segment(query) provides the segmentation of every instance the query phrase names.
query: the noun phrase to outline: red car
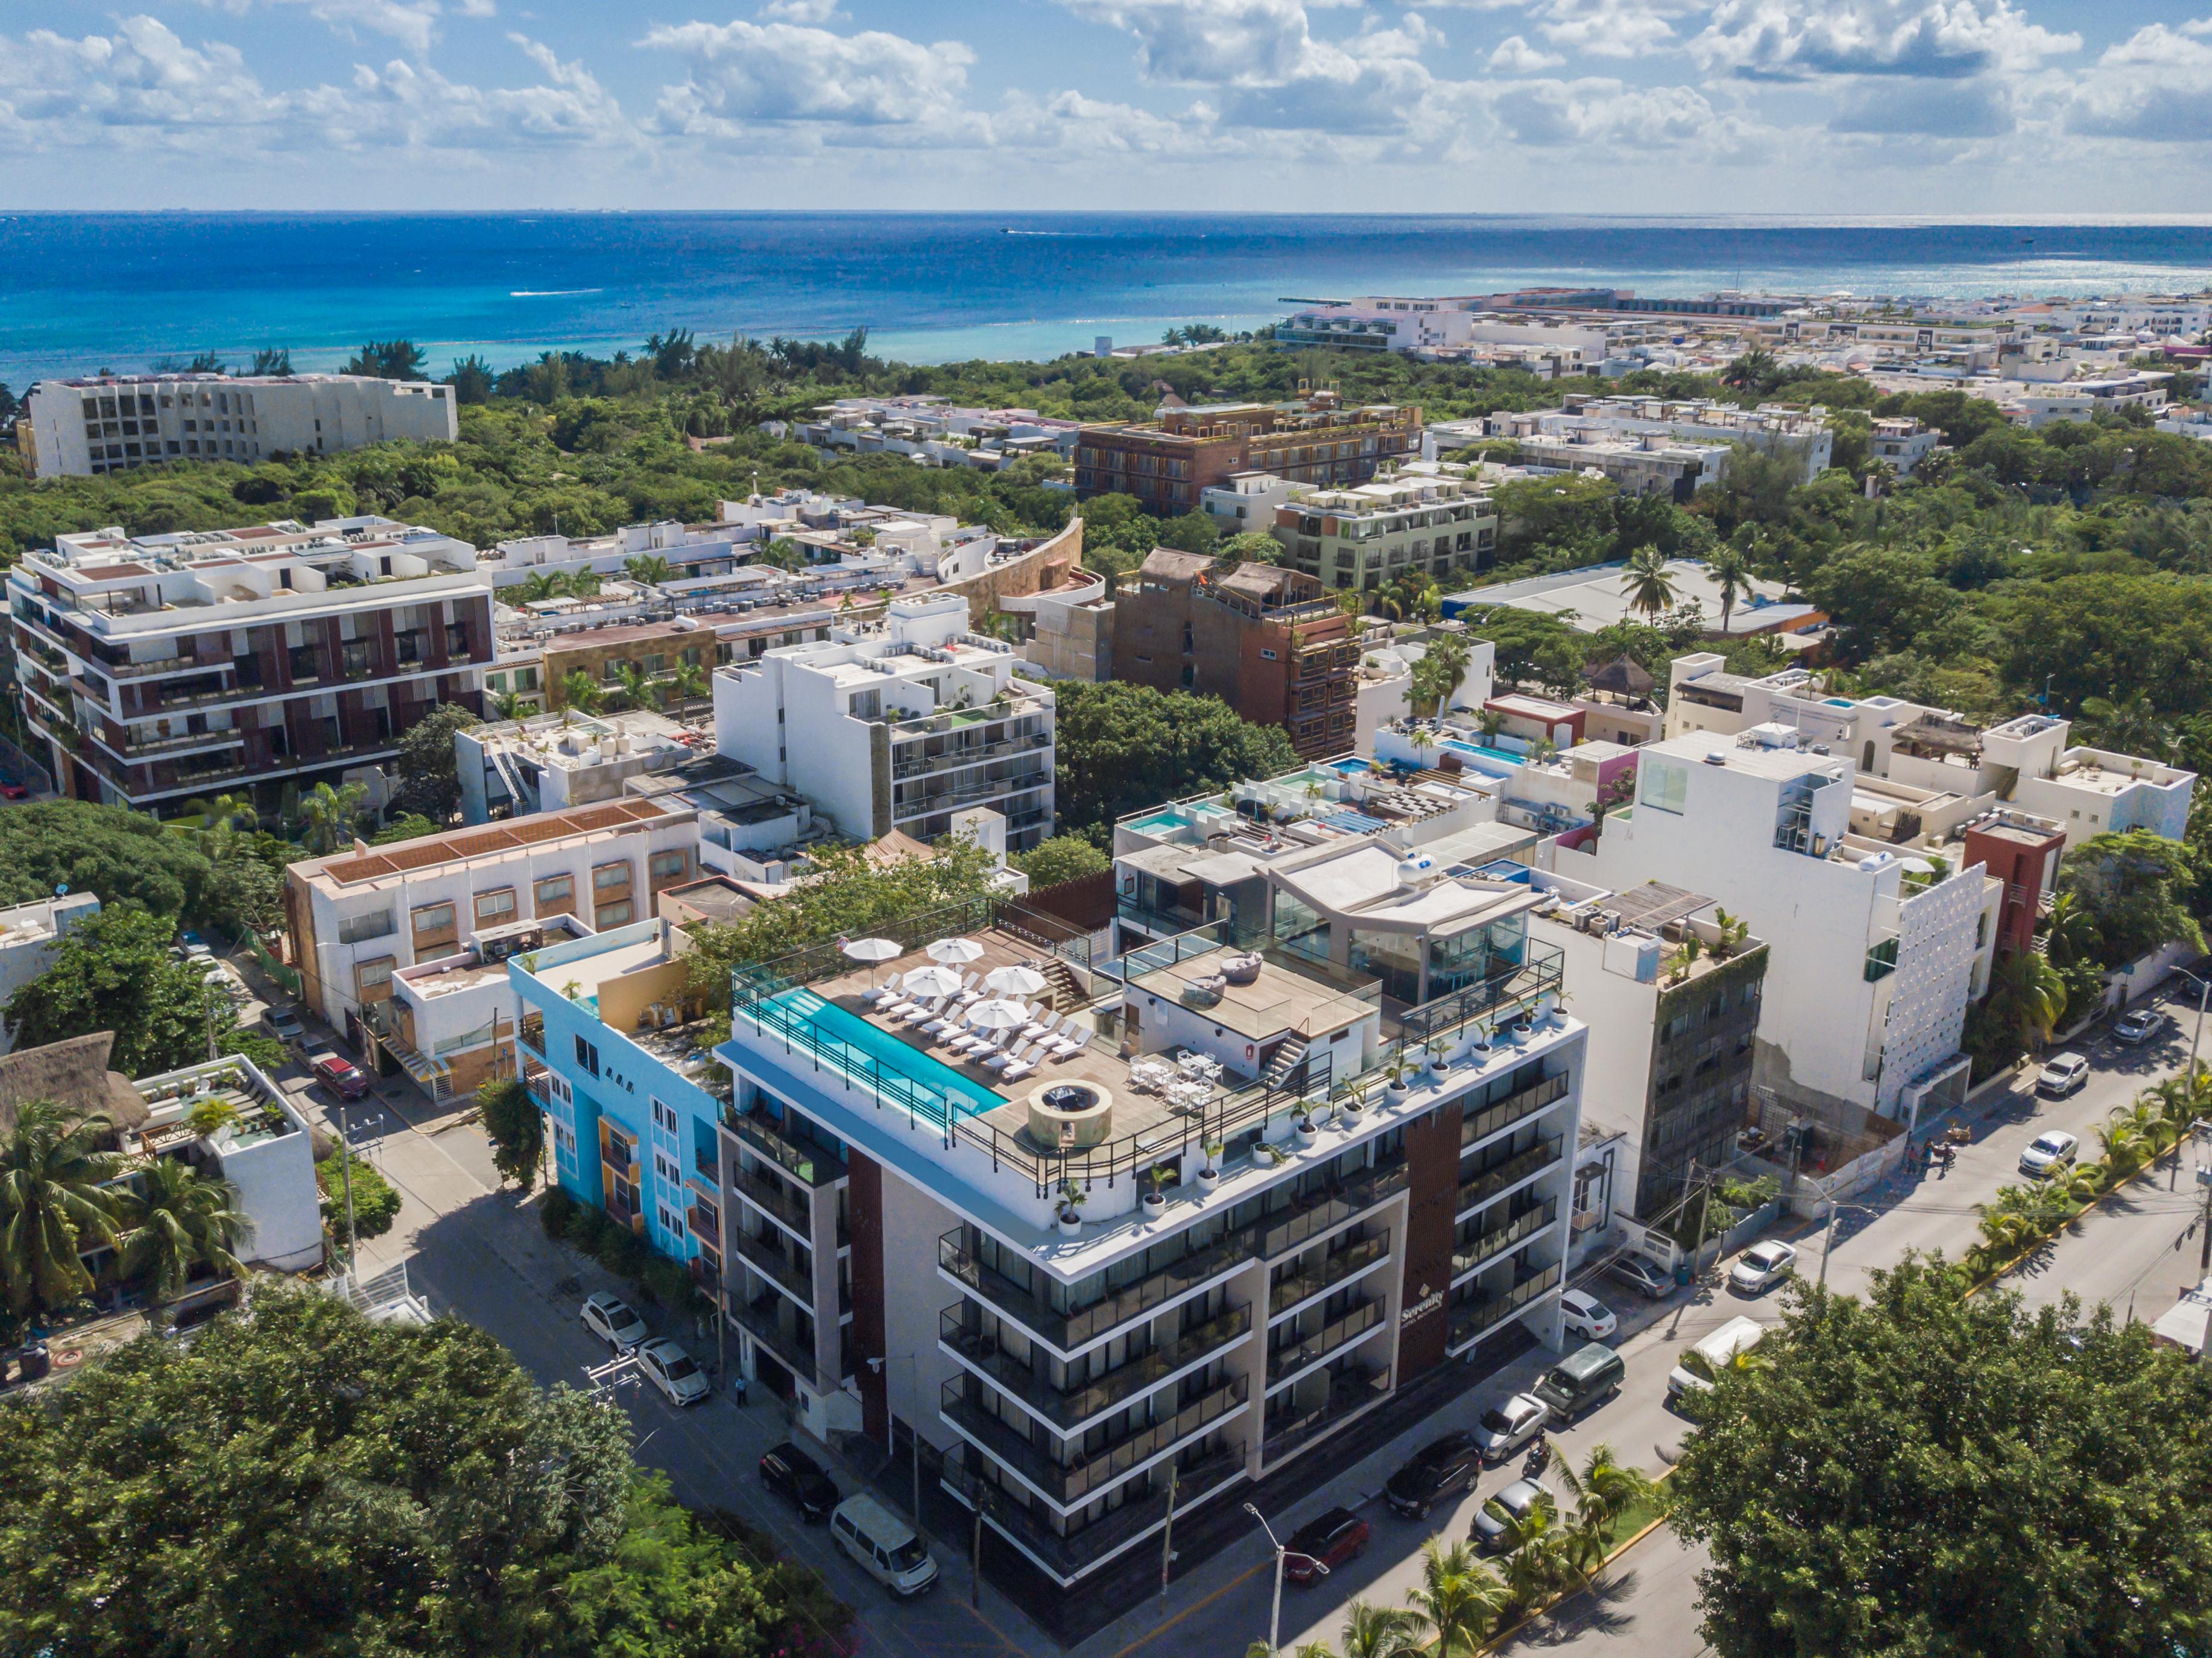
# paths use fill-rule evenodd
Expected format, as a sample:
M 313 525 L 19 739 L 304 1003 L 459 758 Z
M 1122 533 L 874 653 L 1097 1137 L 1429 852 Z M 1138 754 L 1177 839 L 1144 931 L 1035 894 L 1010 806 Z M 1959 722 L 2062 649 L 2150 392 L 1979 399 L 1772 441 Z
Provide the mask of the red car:
M 1328 1510 L 1294 1533 L 1288 1542 L 1284 1565 L 1285 1578 L 1296 1584 L 1304 1584 L 1351 1561 L 1364 1551 L 1371 1537 L 1369 1524 L 1348 1509 L 1341 1507 Z
M 349 1101 L 362 1098 L 369 1092 L 369 1078 L 360 1068 L 341 1057 L 332 1054 L 316 1059 L 312 1067 L 316 1078 L 343 1099 Z
M 25 786 L 11 781 L 0 781 L 0 797 L 9 800 L 21 800 L 27 799 L 29 792 Z

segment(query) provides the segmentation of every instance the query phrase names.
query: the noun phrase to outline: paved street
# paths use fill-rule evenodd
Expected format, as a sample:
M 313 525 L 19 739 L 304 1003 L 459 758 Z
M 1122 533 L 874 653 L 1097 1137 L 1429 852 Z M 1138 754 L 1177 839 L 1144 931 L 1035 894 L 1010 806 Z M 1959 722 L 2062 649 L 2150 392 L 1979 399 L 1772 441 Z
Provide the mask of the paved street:
M 1976 1135 L 1949 1172 L 1903 1176 L 1839 1214 L 1827 1279 L 1844 1294 L 1863 1291 L 1873 1270 L 1893 1264 L 1908 1249 L 1958 1254 L 1975 1238 L 1976 1206 L 2018 1180 L 2017 1157 L 2030 1139 L 2053 1126 L 2077 1133 L 2094 1156 L 2094 1128 L 2147 1084 L 2181 1068 L 2193 1009 L 2173 1005 L 2180 1030 L 2147 1049 L 2122 1048 L 2104 1036 L 2078 1047 L 2093 1059 L 2093 1077 L 2082 1091 L 2064 1101 L 2039 1101 L 2027 1078 L 1969 1108 Z M 1445 1429 L 1470 1426 L 1482 1411 L 1529 1385 L 1550 1360 L 1533 1353 L 1370 1456 L 1334 1485 L 1270 1519 L 1280 1535 L 1337 1502 L 1352 1502 L 1375 1528 L 1375 1543 L 1365 1558 L 1308 1588 L 1285 1588 L 1282 1646 L 1340 1637 L 1344 1604 L 1353 1598 L 1397 1605 L 1417 1579 L 1419 1546 L 1431 1533 L 1465 1538 L 1478 1504 L 1520 1474 L 1519 1460 L 1486 1473 L 1473 1495 L 1419 1524 L 1397 1519 L 1379 1499 L 1383 1481 L 1419 1445 Z M 1620 1397 L 1554 1439 L 1577 1465 L 1599 1442 L 1656 1473 L 1676 1457 L 1687 1424 L 1666 1406 L 1664 1379 L 1683 1348 L 1738 1315 L 1771 1321 L 1780 1315 L 1778 1293 L 1746 1302 L 1717 1284 L 1700 1284 L 1654 1307 L 1607 1278 L 1589 1286 L 1622 1316 L 1627 1381 Z M 1662 1530 L 1621 1559 L 1607 1582 L 1513 1644 L 1513 1651 L 1638 1654 L 1638 1658 L 1692 1658 L 1700 1652 L 1694 1578 L 1704 1558 Z M 1257 1533 L 1218 1556 L 1202 1586 L 1184 1582 L 1159 1609 L 1141 1609 L 1078 1649 L 1087 1658 L 1238 1654 L 1267 1634 L 1273 1563 Z M 2131 1254 L 2071 1240 L 2097 1266 L 2076 1289 L 2109 1295 L 2146 1266 L 2143 1254 L 2172 1255 L 2172 1236 L 2189 1218 L 2132 1198 L 2110 1218 L 2114 1232 L 2130 1231 Z M 1821 1229 L 1797 1224 L 1778 1234 L 1797 1245 L 1803 1274 L 1820 1272 Z M 2152 1318 L 2174 1298 L 2164 1277 L 2146 1276 L 2137 1311 Z M 2071 1249 L 2022 1284 L 2057 1284 L 2073 1272 Z M 2194 1283 L 2195 1248 L 2175 1271 Z

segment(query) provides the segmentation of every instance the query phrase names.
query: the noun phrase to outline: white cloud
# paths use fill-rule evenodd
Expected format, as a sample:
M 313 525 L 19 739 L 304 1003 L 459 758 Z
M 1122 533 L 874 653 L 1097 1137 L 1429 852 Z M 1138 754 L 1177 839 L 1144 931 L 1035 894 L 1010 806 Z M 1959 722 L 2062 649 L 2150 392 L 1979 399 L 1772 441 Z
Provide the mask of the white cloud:
M 1671 21 L 1698 9 L 1695 0 L 1540 0 L 1530 15 L 1541 19 L 1540 32 L 1554 45 L 1589 55 L 1620 58 L 1638 57 L 1672 48 L 1677 41 Z
M 419 56 L 427 52 L 438 38 L 438 22 L 446 11 L 441 0 L 258 0 L 262 3 L 301 9 L 347 39 L 358 39 L 363 32 L 394 39 Z M 494 0 L 454 0 L 453 11 L 464 16 L 487 17 L 494 15 Z M 204 3 L 238 16 L 252 12 L 258 0 L 202 0 Z
M 2178 29 L 2153 23 L 2107 49 L 2074 88 L 2062 123 L 2068 131 L 2087 137 L 2127 139 L 2160 144 L 2212 143 L 2212 47 L 2203 37 L 2212 33 L 2212 18 L 2184 22 Z
M 2048 31 L 2006 0 L 1723 0 L 1691 49 L 1707 70 L 1755 79 L 1801 80 L 1826 76 L 1865 75 L 1961 79 L 1990 71 L 2025 72 L 2050 58 L 2080 50 L 2081 36 Z
M 1492 52 L 1487 62 L 1487 67 L 1492 72 L 1515 76 L 1528 76 L 1561 65 L 1565 60 L 1562 56 L 1534 47 L 1520 34 L 1506 37 Z
M 1071 9 L 1127 31 L 1137 39 L 1139 70 L 1147 79 L 1173 84 L 1220 86 L 1280 86 L 1308 72 L 1317 52 L 1304 6 L 1297 0 L 1062 0 Z
M 1538 147 L 1628 145 L 1644 151 L 1687 143 L 1711 145 L 1733 142 L 1738 134 L 1698 90 L 1686 86 L 1636 88 L 1610 77 L 1585 77 L 1571 81 L 1546 80 L 1503 88 L 1490 99 L 1491 110 L 1504 137 Z
M 836 15 L 837 0 L 765 0 L 760 9 L 760 15 L 769 20 L 815 26 L 825 25 Z
M 1827 125 L 1833 132 L 1878 136 L 1984 140 L 2014 132 L 2016 124 L 2012 99 L 2004 88 L 1984 78 L 1967 82 L 1894 78 L 1869 84 L 1841 102 Z
M 845 143 L 849 130 L 876 130 L 878 143 L 977 143 L 989 142 L 989 122 L 973 107 L 966 79 L 975 56 L 965 44 L 949 40 L 926 45 L 886 32 L 870 31 L 848 35 L 792 23 L 694 23 L 653 27 L 640 44 L 680 53 L 690 62 L 690 79 L 662 94 L 660 115 L 665 128 L 696 137 L 744 143 L 778 131 L 808 130 L 822 142 Z
M 40 147 L 109 141 L 112 137 L 134 147 L 191 143 L 196 137 L 242 131 L 265 124 L 276 112 L 236 48 L 222 43 L 190 46 L 157 18 L 138 15 L 122 20 L 111 34 L 70 39 L 41 29 L 13 42 L 0 35 L 0 108 L 21 143 Z

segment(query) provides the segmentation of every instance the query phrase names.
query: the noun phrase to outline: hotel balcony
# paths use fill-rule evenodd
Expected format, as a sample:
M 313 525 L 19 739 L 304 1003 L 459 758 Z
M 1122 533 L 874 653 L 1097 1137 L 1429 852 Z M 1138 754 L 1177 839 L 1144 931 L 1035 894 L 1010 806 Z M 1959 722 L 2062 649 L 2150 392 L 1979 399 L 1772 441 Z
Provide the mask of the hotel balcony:
M 812 1312 L 814 1285 L 811 1271 L 805 1271 L 763 1240 L 738 1229 L 731 1239 L 736 1254 L 757 1272 L 789 1293 L 802 1306 Z
M 1461 1143 L 1463 1151 L 1567 1097 L 1571 1080 L 1565 1072 L 1538 1079 L 1462 1121 Z
M 1060 1464 L 1032 1441 L 966 1397 L 967 1378 L 957 1378 L 945 1383 L 940 1400 L 940 1418 L 1058 1509 L 1078 1508 L 1141 1467 L 1249 1408 L 1249 1381 L 1239 1375 L 1165 1418 L 1151 1423 L 1105 1446 L 1073 1452 L 1080 1460 L 1071 1465 Z
M 1468 1180 L 1460 1187 L 1455 1203 L 1455 1218 L 1462 1219 L 1478 1209 L 1501 1198 L 1559 1162 L 1563 1156 L 1563 1139 L 1555 1138 L 1542 1141 Z
M 1369 1371 L 1353 1364 L 1332 1380 L 1331 1390 L 1324 1403 L 1293 1415 L 1286 1412 L 1270 1422 L 1262 1446 L 1263 1462 L 1272 1467 L 1388 1396 L 1391 1390 L 1391 1372 L 1388 1366 Z
M 734 1165 L 730 1175 L 729 1185 L 746 1204 L 761 1212 L 811 1248 L 812 1218 L 808 1202 L 791 1193 L 777 1179 Z M 841 1247 L 846 1241 L 841 1227 L 839 1240 Z
M 1386 1230 L 1330 1254 L 1323 1262 L 1301 1273 L 1278 1277 L 1270 1291 L 1270 1318 L 1280 1316 L 1297 1306 L 1333 1289 L 1349 1278 L 1364 1271 L 1389 1255 L 1390 1234 Z
M 1034 1410 L 1061 1432 L 1074 1431 L 1085 1422 L 1177 1376 L 1249 1336 L 1253 1322 L 1249 1307 L 1235 1308 L 1074 1388 L 1061 1389 L 1006 1353 L 994 1336 L 967 1326 L 962 1304 L 941 1311 L 939 1339 L 944 1350 L 983 1376 L 994 1386 Z
M 1054 1511 L 1041 1505 L 1022 1507 L 1001 1497 L 986 1482 L 986 1522 L 1064 1584 L 1069 1583 L 1163 1526 L 1168 1517 L 1168 1494 L 1164 1487 L 1129 1501 L 1072 1532 L 1063 1533 L 1053 1528 Z M 1229 1444 L 1206 1452 L 1177 1468 L 1176 1507 L 1185 1514 L 1245 1475 L 1245 1450 L 1241 1444 Z M 959 1489 L 948 1479 L 945 1488 L 971 1509 L 976 1500 L 972 1481 L 962 1482 L 971 1489 Z M 964 1455 L 976 1461 L 987 1461 L 971 1446 Z
M 1522 1279 L 1504 1294 L 1453 1308 L 1447 1347 L 1448 1354 L 1456 1356 L 1487 1336 L 1540 1297 L 1556 1289 L 1561 1282 L 1563 1267 L 1555 1262 Z
M 725 1114 L 721 1126 L 750 1150 L 811 1188 L 825 1186 L 846 1177 L 848 1170 L 842 1160 L 818 1145 L 786 1135 L 766 1116 L 750 1112 Z
M 748 1303 L 733 1297 L 727 1302 L 729 1317 L 793 1371 L 804 1384 L 818 1393 L 826 1387 L 817 1372 L 811 1346 L 802 1346 L 793 1334 L 786 1331 L 779 1321 L 779 1308 L 787 1304 L 773 1291 Z
M 1267 1383 L 1270 1391 L 1286 1383 L 1351 1345 L 1365 1338 L 1382 1325 L 1386 1307 L 1380 1297 L 1359 1303 L 1297 1343 L 1273 1350 L 1268 1358 Z
M 1547 1199 L 1510 1219 L 1455 1246 L 1451 1260 L 1454 1288 L 1524 1241 L 1547 1229 L 1557 1219 L 1557 1200 Z

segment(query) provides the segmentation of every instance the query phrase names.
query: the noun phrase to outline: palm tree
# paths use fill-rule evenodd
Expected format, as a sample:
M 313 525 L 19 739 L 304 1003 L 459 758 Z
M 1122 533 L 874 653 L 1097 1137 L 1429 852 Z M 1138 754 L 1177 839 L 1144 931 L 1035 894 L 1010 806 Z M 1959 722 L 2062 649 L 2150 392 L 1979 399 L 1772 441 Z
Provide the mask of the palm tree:
M 1419 1617 L 1407 1610 L 1374 1606 L 1356 1598 L 1346 1607 L 1346 1621 L 1342 1629 L 1343 1658 L 1412 1658 L 1421 1650 Z
M 250 1219 L 237 1206 L 238 1190 L 229 1181 L 205 1177 L 179 1158 L 157 1157 L 140 1170 L 141 1189 L 122 1199 L 122 1218 L 127 1229 L 119 1238 L 120 1266 L 127 1276 L 151 1267 L 157 1298 L 168 1301 L 182 1292 L 195 1266 L 204 1266 L 222 1275 L 242 1278 L 246 1271 L 233 1249 L 250 1229 Z
M 1676 601 L 1677 593 L 1666 557 L 1656 546 L 1647 544 L 1631 554 L 1623 577 L 1623 592 L 1633 609 L 1655 620 Z
M 2103 1161 L 2118 1176 L 2130 1173 L 2143 1161 L 2147 1147 L 2142 1131 L 2131 1121 L 2124 1120 L 2109 1123 L 2097 1130 Z
M 1463 679 L 1472 656 L 1472 645 L 1464 635 L 1451 634 L 1431 641 L 1413 674 L 1413 686 L 1417 705 L 1425 705 L 1426 713 L 1439 714 L 1448 711 L 1451 698 Z
M 491 700 L 494 710 L 501 720 L 521 720 L 532 711 L 529 700 L 518 691 L 494 692 Z
M 805 561 L 798 544 L 786 537 L 778 537 L 770 542 L 756 557 L 755 562 L 788 571 L 796 570 Z
M 1536 1501 L 1523 1515 L 1507 1521 L 1504 1542 L 1508 1552 L 1503 1572 L 1504 1585 L 1512 1601 L 1520 1608 L 1532 1610 L 1542 1605 L 1562 1587 L 1569 1569 L 1564 1550 L 1565 1534 L 1553 1503 L 1547 1497 Z
M 33 1100 L 17 1108 L 15 1128 L 0 1155 L 0 1276 L 9 1309 L 21 1317 L 35 1306 L 55 1309 L 88 1292 L 93 1284 L 78 1256 L 84 1247 L 114 1240 L 117 1195 L 106 1187 L 126 1163 L 120 1153 L 104 1149 L 113 1129 L 108 1119 L 98 1114 L 82 1116 L 51 1100 Z
M 624 573 L 633 580 L 647 585 L 658 585 L 673 579 L 673 568 L 664 556 L 654 554 L 635 556 L 624 560 Z
M 1476 714 L 1475 723 L 1486 745 L 1493 744 L 1503 732 L 1506 721 L 1504 714 L 1499 711 L 1486 708 Z
M 708 694 L 709 682 L 705 670 L 699 665 L 688 662 L 679 662 L 665 688 L 665 695 L 669 699 L 687 706 Z
M 638 664 L 624 661 L 617 665 L 617 677 L 620 694 L 629 708 L 643 708 L 649 706 L 652 700 L 652 678 Z
M 1464 1542 L 1444 1547 L 1441 1538 L 1431 1538 L 1423 1547 L 1421 1583 L 1407 1592 L 1407 1601 L 1419 1628 L 1433 1633 L 1437 1658 L 1473 1655 L 1491 1631 L 1507 1599 L 1505 1588 L 1493 1572 L 1474 1559 Z
M 1723 383 L 1738 390 L 1757 394 L 1765 392 L 1779 381 L 1779 363 L 1771 352 L 1763 346 L 1754 345 L 1739 355 L 1722 374 Z
M 2082 905 L 2078 894 L 2069 890 L 2058 893 L 2045 920 L 2045 950 L 2053 964 L 2063 969 L 2094 957 L 2102 944 L 2096 922 Z
M 1632 1509 L 1652 1500 L 1656 1489 L 1652 1481 L 1639 1471 L 1620 1463 L 1610 1444 L 1600 1443 L 1592 1448 L 1579 1474 L 1563 1458 L 1557 1467 L 1560 1482 L 1575 1504 L 1577 1521 L 1593 1520 L 1604 1530 Z
M 258 824 L 258 814 L 247 796 L 226 793 L 211 798 L 197 796 L 185 803 L 185 814 L 200 817 L 204 830 L 211 832 L 222 828 L 229 828 L 242 823 L 250 829 Z
M 562 684 L 562 696 L 567 705 L 587 715 L 598 712 L 605 702 L 605 692 L 601 683 L 585 669 L 578 668 L 569 672 Z
M 367 792 L 361 783 L 347 783 L 336 789 L 324 781 L 301 799 L 298 808 L 304 827 L 303 838 L 311 853 L 319 856 L 333 854 L 354 832 L 364 807 Z
M 2092 745 L 2127 754 L 2163 758 L 2174 746 L 2173 733 L 2143 690 L 2136 688 L 2123 697 L 2115 690 L 2112 697 L 2087 697 L 2081 703 L 2081 714 Z
M 517 603 L 525 604 L 541 601 L 559 596 L 566 591 L 565 578 L 558 573 L 532 571 L 516 587 Z
M 2000 957 L 1994 971 L 1988 1004 L 1992 1016 L 2025 1049 L 2038 1050 L 2066 1011 L 2067 994 L 2063 979 L 2042 953 L 2021 950 Z
M 1715 550 L 1705 560 L 1707 572 L 1715 585 L 1721 610 L 1721 632 L 1726 635 L 1736 601 L 1751 594 L 1753 588 L 1748 562 L 1741 550 L 1724 544 Z

